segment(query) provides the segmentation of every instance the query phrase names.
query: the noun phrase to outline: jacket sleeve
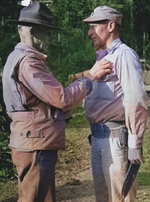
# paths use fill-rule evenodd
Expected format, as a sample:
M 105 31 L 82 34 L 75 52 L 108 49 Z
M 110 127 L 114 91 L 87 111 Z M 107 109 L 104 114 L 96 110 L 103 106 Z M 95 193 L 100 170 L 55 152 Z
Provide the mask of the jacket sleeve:
M 48 68 L 44 61 L 38 58 L 34 57 L 30 57 L 26 56 L 20 64 L 19 71 L 19 79 L 26 87 L 35 96 L 39 99 L 48 104 L 62 109 L 67 108 L 64 110 L 67 110 L 72 108 L 81 102 L 84 98 L 91 90 L 92 82 L 86 77 L 80 79 L 72 83 L 66 88 L 64 88 L 58 80 L 53 77 L 53 75 Z
M 131 49 L 128 49 L 123 51 L 120 58 L 118 62 L 118 66 L 116 71 L 118 71 L 118 75 L 123 91 L 124 96 L 123 97 L 123 105 L 125 109 L 125 119 L 127 127 L 129 131 L 128 147 L 132 148 L 140 148 L 143 142 L 143 139 L 146 127 L 148 112 L 148 99 L 147 94 L 145 90 L 144 82 L 142 74 L 142 71 L 139 59 L 135 51 Z

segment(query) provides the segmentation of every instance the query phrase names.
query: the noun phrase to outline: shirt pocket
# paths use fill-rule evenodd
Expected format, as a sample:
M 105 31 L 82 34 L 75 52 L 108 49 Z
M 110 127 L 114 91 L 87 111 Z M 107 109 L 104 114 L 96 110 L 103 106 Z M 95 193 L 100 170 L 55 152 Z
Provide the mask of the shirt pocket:
M 96 81 L 94 85 L 93 92 L 93 96 L 96 98 L 98 98 L 106 100 L 113 101 L 114 97 L 114 82 L 110 81 Z

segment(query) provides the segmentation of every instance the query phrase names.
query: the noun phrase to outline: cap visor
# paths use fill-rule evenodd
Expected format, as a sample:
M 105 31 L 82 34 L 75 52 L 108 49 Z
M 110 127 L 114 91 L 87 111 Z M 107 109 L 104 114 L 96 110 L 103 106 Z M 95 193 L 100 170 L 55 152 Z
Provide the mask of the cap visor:
M 96 17 L 90 16 L 92 17 L 87 18 L 82 21 L 86 22 L 90 22 L 88 23 L 92 22 L 96 22 L 104 20 L 108 20 L 106 18 L 102 17 Z

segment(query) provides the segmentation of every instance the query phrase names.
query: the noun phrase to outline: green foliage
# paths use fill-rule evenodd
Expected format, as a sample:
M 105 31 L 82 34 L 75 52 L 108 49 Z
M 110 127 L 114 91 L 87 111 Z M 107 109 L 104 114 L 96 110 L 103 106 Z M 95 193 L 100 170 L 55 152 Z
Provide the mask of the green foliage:
M 22 1 L 20 0 L 21 1 L 17 0 L 11 0 L 5 1 L 7 0 L 1 0 L 0 13 L 0 19 L 2 19 L 2 24 L 5 24 L 7 19 L 18 19 L 18 18 L 20 11 L 20 9 L 24 6 L 22 6 L 19 4 L 17 3 Z
M 61 40 L 62 41 L 56 44 L 58 45 L 54 45 L 56 42 L 51 43 L 50 46 L 48 54 L 49 54 L 48 61 L 51 70 L 60 82 L 64 84 L 64 82 L 68 77 L 68 75 L 86 70 L 92 67 L 94 63 L 96 58 L 95 56 L 95 52 L 92 46 L 91 47 L 91 42 L 87 39 L 87 35 L 85 38 L 83 31 L 81 29 L 75 28 L 77 29 L 71 29 L 66 33 L 60 33 Z
M 83 103 L 80 104 L 72 110 L 72 113 L 73 119 L 71 119 L 67 125 L 66 124 L 67 128 L 75 128 L 79 129 L 77 128 L 89 127 L 89 124 L 86 118 L 86 114 L 84 109 L 83 107 Z
M 65 30 L 71 28 L 82 28 L 85 32 L 85 24 L 83 23 L 83 19 L 87 17 L 91 12 L 92 4 L 93 6 L 93 1 L 91 0 L 84 0 L 76 1 L 78 0 L 73 1 L 69 0 L 55 0 L 53 5 L 54 9 L 54 16 L 55 20 L 54 21 L 59 27 L 63 27 Z
M 145 133 L 143 145 L 143 154 L 145 161 L 145 163 L 141 165 L 137 178 L 138 184 L 140 186 L 150 186 L 150 168 L 149 170 L 150 166 L 150 149 L 149 145 L 150 141 L 150 115 L 149 115 L 147 123 L 146 131 Z
M 9 19 L 18 19 L 18 18 L 21 8 L 23 8 L 24 7 L 17 3 L 21 1 L 15 0 L 11 0 L 7 1 L 5 0 L 1 0 L 0 13 L 0 17 L 1 21 L 0 26 L 0 57 L 2 60 L 2 64 L 4 65 L 6 61 L 6 59 L 9 53 L 13 50 L 14 46 L 19 40 L 19 39 L 16 34 L 16 25 L 9 25 L 6 20 Z
M 13 51 L 14 47 L 19 41 L 19 36 L 16 34 L 6 33 L 5 36 L 0 44 L 0 55 L 2 59 L 2 65 L 4 65 L 8 56 L 9 53 Z
M 7 132 L 5 133 L 10 133 L 10 119 L 6 113 L 5 107 L 3 99 L 3 95 L 2 84 L 2 78 L 0 75 L 0 132 L 4 133 Z
M 1 76 L 0 78 L 0 163 L 0 181 L 6 181 L 8 179 L 13 178 L 15 173 L 14 171 L 12 162 L 11 157 L 10 150 L 8 146 L 9 142 L 10 128 L 10 120 L 5 111 L 5 106 L 2 97 L 2 87 Z
M 150 28 L 149 24 L 150 14 L 150 1 L 140 0 L 142 1 L 134 0 L 133 1 L 133 27 L 134 45 L 136 50 L 140 57 L 141 58 L 143 57 L 147 59 L 150 55 Z
M 68 75 L 86 70 L 92 67 L 96 59 L 95 55 L 95 51 L 91 45 L 91 41 L 88 38 L 88 28 L 86 24 L 87 23 L 83 23 L 83 19 L 90 15 L 93 2 L 92 0 L 85 1 L 85 0 L 78 1 L 62 0 L 55 0 L 53 5 L 54 13 L 54 24 L 63 29 L 56 31 L 54 31 L 52 37 L 52 41 L 49 48 L 48 55 L 50 56 L 48 59 L 48 63 L 52 72 L 53 72 L 55 76 L 62 84 L 66 86 Z
M 12 162 L 11 157 L 10 149 L 8 148 L 9 138 L 9 134 L 5 132 L 0 132 L 0 163 L 1 161 L 0 166 L 0 181 L 5 181 L 9 179 L 11 179 L 15 177 L 15 173 Z

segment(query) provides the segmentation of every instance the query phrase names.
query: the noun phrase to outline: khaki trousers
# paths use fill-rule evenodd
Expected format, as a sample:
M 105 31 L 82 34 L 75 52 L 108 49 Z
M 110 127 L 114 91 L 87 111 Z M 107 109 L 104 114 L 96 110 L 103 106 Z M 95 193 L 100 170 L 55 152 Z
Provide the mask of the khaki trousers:
M 102 124 L 102 125 L 99 129 L 99 133 L 96 133 L 95 137 L 92 137 L 92 170 L 95 190 L 96 202 L 122 202 L 121 192 L 123 183 L 124 181 L 127 170 L 127 156 L 125 160 L 124 155 L 124 154 L 122 150 L 121 139 L 121 130 L 122 126 L 117 128 L 113 128 L 113 130 L 110 130 L 106 125 Z M 129 193 L 125 199 L 124 202 L 135 202 L 137 186 L 136 179 L 133 184 Z
M 56 202 L 55 197 L 55 166 L 57 158 L 57 151 L 49 150 L 45 150 L 30 152 L 24 152 L 16 151 L 15 149 L 11 149 L 11 153 L 13 162 L 16 167 L 16 168 L 18 175 L 19 197 L 18 202 Z

